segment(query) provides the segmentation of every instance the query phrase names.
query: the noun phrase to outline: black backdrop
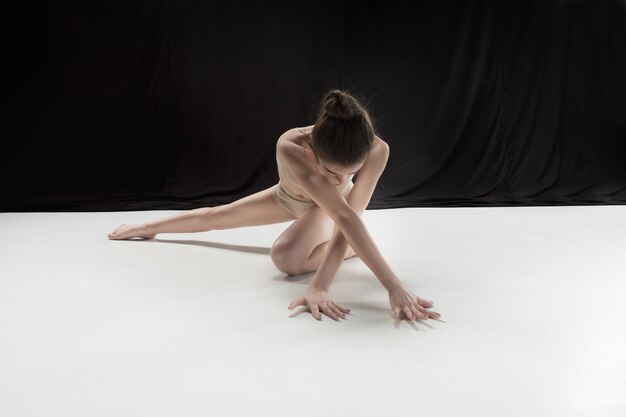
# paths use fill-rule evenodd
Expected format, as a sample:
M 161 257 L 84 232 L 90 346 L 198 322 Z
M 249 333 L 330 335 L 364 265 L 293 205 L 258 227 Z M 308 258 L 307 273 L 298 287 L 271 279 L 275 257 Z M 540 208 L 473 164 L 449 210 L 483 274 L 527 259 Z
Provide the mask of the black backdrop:
M 446 1 L 330 1 L 222 2 L 167 0 L 62 1 L 16 4 L 6 10 L 2 38 L 3 57 L 1 211 L 179 209 L 226 203 L 273 185 L 277 180 L 274 155 L 276 138 L 287 129 L 312 123 L 320 95 L 330 87 L 347 88 L 365 98 L 381 135 L 391 146 L 391 157 L 369 207 L 606 204 L 626 203 L 626 4 L 625 0 Z

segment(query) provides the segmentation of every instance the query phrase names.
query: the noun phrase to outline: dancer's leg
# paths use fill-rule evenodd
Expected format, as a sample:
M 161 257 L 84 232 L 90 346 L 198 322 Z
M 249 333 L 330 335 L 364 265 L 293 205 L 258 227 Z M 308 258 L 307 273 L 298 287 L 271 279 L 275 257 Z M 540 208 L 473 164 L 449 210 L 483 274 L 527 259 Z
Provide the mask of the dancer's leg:
M 160 233 L 183 233 L 208 231 L 286 222 L 296 218 L 275 201 L 272 195 L 274 186 L 238 200 L 232 203 L 219 206 L 194 209 L 184 213 L 137 225 L 122 225 L 113 232 L 108 234 L 109 239 L 126 239 L 137 237 L 150 239 Z
M 304 213 L 283 232 L 276 240 L 271 251 L 272 260 L 278 269 L 287 274 L 294 275 L 317 270 L 321 264 L 325 251 L 333 232 L 334 222 L 320 207 L 315 206 Z M 343 259 L 351 258 L 356 255 L 349 245 Z

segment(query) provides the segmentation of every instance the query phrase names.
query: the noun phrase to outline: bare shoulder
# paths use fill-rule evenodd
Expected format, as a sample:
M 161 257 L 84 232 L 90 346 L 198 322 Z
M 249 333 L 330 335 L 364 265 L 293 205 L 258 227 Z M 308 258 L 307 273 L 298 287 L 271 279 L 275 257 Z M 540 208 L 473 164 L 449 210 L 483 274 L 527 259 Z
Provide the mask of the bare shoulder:
M 378 136 L 375 136 L 375 138 L 372 147 L 372 152 L 375 152 L 381 154 L 388 154 L 389 152 L 389 147 L 388 143 Z
M 312 151 L 306 128 L 292 128 L 283 133 L 277 140 L 276 149 L 278 155 L 281 159 L 290 161 L 301 158 L 305 158 L 307 151 Z
M 292 143 L 299 133 L 298 128 L 293 128 L 286 131 L 280 135 L 277 141 L 277 145 L 285 146 L 288 143 Z
M 385 165 L 389 156 L 389 145 L 384 140 L 377 136 L 376 135 L 369 155 L 366 164 L 371 165 Z

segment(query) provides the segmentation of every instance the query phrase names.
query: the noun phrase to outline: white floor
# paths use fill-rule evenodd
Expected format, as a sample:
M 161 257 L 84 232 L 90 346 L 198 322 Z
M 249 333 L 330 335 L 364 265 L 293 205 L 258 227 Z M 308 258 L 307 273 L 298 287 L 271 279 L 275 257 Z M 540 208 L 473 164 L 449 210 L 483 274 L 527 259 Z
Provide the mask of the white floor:
M 121 223 L 146 221 L 175 213 L 170 211 L 95 213 L 0 213 L 0 415 L 4 417 L 39 416 L 292 416 L 473 416 L 626 417 L 626 206 L 588 206 L 582 207 L 472 208 L 422 208 L 366 211 L 363 220 L 401 280 L 418 295 L 434 300 L 443 320 L 420 322 L 393 321 L 386 291 L 358 258 L 345 261 L 330 292 L 334 299 L 353 310 L 348 320 L 336 322 L 325 316 L 319 323 L 307 312 L 288 311 L 287 304 L 305 290 L 312 274 L 288 277 L 274 268 L 268 255 L 271 244 L 287 224 L 193 234 L 161 235 L 154 241 L 108 241 L 104 235 Z

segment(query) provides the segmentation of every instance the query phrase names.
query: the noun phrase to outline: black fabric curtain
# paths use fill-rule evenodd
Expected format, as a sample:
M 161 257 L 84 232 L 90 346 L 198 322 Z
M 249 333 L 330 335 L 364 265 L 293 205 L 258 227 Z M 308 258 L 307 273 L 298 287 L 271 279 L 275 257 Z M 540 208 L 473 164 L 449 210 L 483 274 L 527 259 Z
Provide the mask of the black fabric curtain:
M 390 145 L 392 154 L 369 207 L 624 204 L 626 200 L 626 4 L 624 0 L 442 1 L 342 1 L 214 2 L 159 0 L 145 0 L 29 2 L 7 8 L 5 18 L 17 24 L 2 28 L 3 66 L 1 192 L 0 211 L 81 211 L 183 209 L 227 203 L 275 184 L 278 178 L 274 156 L 276 138 L 287 129 L 313 123 L 318 102 L 327 88 L 347 88 L 365 101 L 382 136 Z

